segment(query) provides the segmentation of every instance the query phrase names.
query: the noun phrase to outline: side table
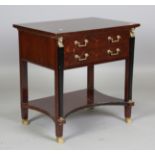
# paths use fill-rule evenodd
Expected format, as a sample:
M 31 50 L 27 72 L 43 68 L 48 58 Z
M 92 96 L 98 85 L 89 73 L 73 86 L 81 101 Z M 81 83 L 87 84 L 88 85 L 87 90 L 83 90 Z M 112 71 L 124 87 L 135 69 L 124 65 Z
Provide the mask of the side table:
M 133 72 L 134 50 L 134 44 L 135 40 L 134 31 L 136 27 L 141 26 L 139 24 L 106 19 L 94 18 L 86 18 L 82 19 L 77 19 L 57 21 L 52 21 L 22 24 L 14 24 L 13 26 L 18 29 L 19 39 L 20 79 L 21 105 L 21 112 L 23 124 L 28 125 L 28 109 L 31 109 L 39 111 L 51 117 L 55 123 L 57 142 L 59 143 L 63 143 L 63 126 L 65 122 L 65 118 L 70 114 L 78 110 L 86 108 L 91 108 L 102 105 L 115 105 L 124 106 L 125 116 L 125 120 L 127 123 L 131 122 L 131 109 L 134 104 L 132 100 L 132 86 Z M 120 99 L 106 95 L 94 89 L 94 64 L 112 62 L 125 59 L 125 79 L 124 98 Z M 55 78 L 55 92 L 54 96 L 29 101 L 28 96 L 28 69 L 27 64 L 28 62 L 43 66 L 54 70 Z M 83 67 L 87 66 L 87 89 L 68 93 L 63 93 L 63 76 L 64 70 L 79 67 Z

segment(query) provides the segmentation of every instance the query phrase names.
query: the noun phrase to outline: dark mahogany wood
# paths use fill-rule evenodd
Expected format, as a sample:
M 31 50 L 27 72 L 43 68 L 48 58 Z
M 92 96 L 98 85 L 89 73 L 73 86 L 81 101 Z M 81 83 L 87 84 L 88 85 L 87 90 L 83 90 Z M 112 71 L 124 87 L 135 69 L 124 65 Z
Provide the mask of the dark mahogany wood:
M 28 66 L 26 61 L 22 60 L 22 56 L 21 54 L 23 50 L 21 43 L 21 37 L 19 34 L 19 59 L 20 75 L 20 95 L 21 111 L 21 115 L 22 119 L 26 119 L 24 120 L 28 119 L 28 108 L 24 108 L 26 107 L 24 106 L 28 104 Z
M 126 59 L 125 64 L 125 101 L 127 102 L 132 100 L 132 87 L 133 75 L 133 71 L 134 55 L 134 49 L 135 41 L 135 37 L 133 37 L 129 39 L 129 57 Z M 126 118 L 130 118 L 131 116 L 131 112 L 132 106 L 129 102 L 126 106 L 125 104 L 125 116 Z
M 88 101 L 87 99 L 87 104 L 89 104 L 89 105 L 94 103 L 94 65 L 89 65 L 87 68 L 87 97 Z
M 103 105 L 120 105 L 125 107 L 125 117 L 127 118 L 131 117 L 131 107 L 133 106 L 132 95 L 133 57 L 134 59 L 134 45 L 135 37 L 131 38 L 131 29 L 138 27 L 140 24 L 119 21 L 106 19 L 94 18 L 87 18 L 83 19 L 77 19 L 57 21 L 52 21 L 12 25 L 18 29 L 19 35 L 20 81 L 21 103 L 21 113 L 23 119 L 28 119 L 28 109 L 33 109 L 44 113 L 53 119 L 55 123 L 57 137 L 63 137 L 63 125 L 65 122 L 65 118 L 70 114 L 80 109 Z M 102 94 L 94 89 L 94 65 L 96 64 L 116 61 L 125 60 L 125 92 L 124 99 L 120 99 Z M 48 97 L 31 101 L 28 100 L 28 86 L 27 63 L 30 62 L 54 70 L 55 78 L 55 93 L 53 97 Z M 85 90 L 77 91 L 64 94 L 63 92 L 64 70 L 79 67 L 87 66 L 87 89 Z M 112 55 L 107 52 L 112 50 Z M 107 39 L 112 36 L 112 40 Z M 59 40 L 61 36 L 62 40 Z
M 87 89 L 83 89 L 85 90 L 81 90 L 67 93 L 64 94 L 64 117 L 66 117 L 74 112 L 79 110 L 82 109 L 96 106 L 107 105 L 119 105 L 121 106 L 126 104 L 126 102 L 122 99 L 117 98 L 102 94 L 101 92 L 94 90 L 94 99 L 93 104 L 87 104 L 87 100 L 92 100 L 92 98 L 88 98 L 87 93 Z M 35 109 L 44 113 L 51 117 L 54 121 L 55 119 L 55 104 L 54 97 L 46 97 L 44 98 L 38 99 L 30 101 L 29 102 L 28 107 L 31 109 Z
M 111 61 L 124 59 L 128 57 L 129 53 L 128 54 L 129 48 L 129 43 L 130 29 L 116 30 L 116 28 L 112 29 L 114 30 L 106 30 L 106 32 L 103 28 L 104 31 L 100 30 L 101 31 L 95 31 L 90 33 L 86 32 L 75 34 L 74 33 L 64 37 L 64 57 L 65 61 L 64 66 L 65 69 L 69 68 L 85 66 L 89 64 L 91 65 L 105 62 L 109 62 Z M 81 62 L 74 58 L 75 54 L 77 54 L 81 57 L 84 57 L 85 52 L 89 54 L 89 58 L 88 56 L 87 60 Z M 118 47 L 121 51 L 119 55 L 111 56 L 108 55 L 107 52 L 108 49 L 115 51 Z M 87 39 L 89 41 L 86 47 L 80 47 L 80 48 L 74 45 L 74 41 L 78 40 L 81 44 L 84 44 L 84 40 Z M 115 40 L 117 35 L 121 36 L 120 42 L 116 43 L 111 43 L 108 39 L 109 36 L 113 37 Z
M 60 118 L 63 118 L 64 112 L 63 95 L 63 80 L 64 64 L 64 49 L 62 48 L 58 48 L 57 53 L 57 67 L 55 71 L 55 116 L 56 132 L 56 136 L 58 137 L 62 137 L 63 133 L 63 122 L 60 121 Z
M 15 24 L 14 26 L 19 30 L 19 34 L 21 37 L 21 44 L 22 50 L 21 54 L 23 59 L 30 62 L 46 67 L 54 69 L 56 68 L 57 42 L 59 36 L 63 36 L 64 48 L 64 69 L 79 67 L 83 66 L 106 62 L 123 59 L 128 56 L 128 46 L 129 34 L 131 29 L 136 27 L 140 25 L 131 23 L 113 20 L 104 19 L 96 18 L 87 18 L 85 19 L 70 20 L 60 21 L 56 21 L 42 22 L 26 24 Z M 75 39 L 81 42 L 86 38 L 89 40 L 88 47 L 84 48 L 77 49 L 74 43 Z M 78 54 L 82 57 L 85 52 L 88 52 L 90 55 L 87 61 L 81 62 L 75 61 L 74 54 Z M 114 51 L 117 47 L 121 48 L 121 52 L 119 56 L 109 57 L 106 52 L 110 48 Z M 120 43 L 112 44 L 107 40 L 108 36 L 112 36 L 115 39 L 117 35 L 121 35 Z
M 29 104 L 28 103 L 28 75 L 27 66 L 27 62 L 23 61 L 20 61 L 20 92 L 21 96 L 20 94 L 21 100 L 20 98 L 21 106 L 21 113 L 22 119 L 28 119 L 28 110 L 29 109 L 25 108 L 25 105 Z
M 52 36 L 61 35 L 67 35 L 71 33 L 81 32 L 94 30 L 111 29 L 116 28 L 120 29 L 121 28 L 125 28 L 129 29 L 131 28 L 141 26 L 138 24 L 127 22 L 114 20 L 98 18 L 84 18 L 82 19 L 74 19 L 68 20 L 52 21 L 38 22 L 34 23 L 20 24 L 14 24 L 14 28 L 15 27 L 22 30 L 33 31 L 40 33 L 49 34 Z
M 48 36 L 46 36 L 34 35 L 33 32 L 29 32 L 21 31 L 19 30 L 20 41 L 20 45 L 21 49 L 20 51 L 21 59 L 33 63 L 46 67 L 54 69 L 56 62 L 56 52 L 57 50 L 56 39 L 51 38 Z
M 83 50 L 97 49 L 108 48 L 108 47 L 113 45 L 113 46 L 117 47 L 118 44 L 123 46 L 123 44 L 128 44 L 129 35 L 129 31 L 130 29 L 117 30 L 115 27 L 113 30 L 106 30 L 104 29 L 99 31 L 99 30 L 94 31 L 90 33 L 86 32 L 75 33 L 65 36 L 64 37 L 64 49 L 65 53 L 67 53 L 78 52 L 80 49 Z M 86 39 L 89 41 L 86 47 L 80 48 L 76 46 L 75 47 L 74 41 L 77 40 L 82 43 L 84 43 L 85 38 Z M 120 34 L 121 38 L 119 42 L 120 43 L 110 43 L 112 42 L 108 40 L 108 36 L 112 36 L 115 40 L 118 34 L 119 36 Z
M 126 44 L 121 45 L 123 46 L 117 45 L 117 47 L 113 46 L 110 46 L 105 48 L 95 49 L 91 49 L 84 51 L 86 50 L 76 52 L 74 53 L 70 53 L 64 54 L 64 68 L 66 69 L 70 68 L 81 67 L 83 66 L 96 64 L 114 61 L 124 59 L 128 57 L 129 53 L 128 54 L 129 46 L 130 45 Z M 107 50 L 109 49 L 113 51 L 115 51 L 118 47 L 121 51 L 119 55 L 111 56 L 107 54 Z M 87 60 L 83 61 L 79 61 L 76 59 L 74 58 L 75 54 L 77 54 L 82 58 L 84 57 L 85 53 L 87 53 L 89 54 L 89 58 L 88 56 Z

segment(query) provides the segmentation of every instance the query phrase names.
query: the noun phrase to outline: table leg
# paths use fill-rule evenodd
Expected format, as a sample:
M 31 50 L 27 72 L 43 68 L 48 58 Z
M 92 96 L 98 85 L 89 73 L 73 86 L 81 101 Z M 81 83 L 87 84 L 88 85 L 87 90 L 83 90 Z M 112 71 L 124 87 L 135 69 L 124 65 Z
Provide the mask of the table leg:
M 28 103 L 28 75 L 27 66 L 27 62 L 25 61 L 20 60 L 20 90 L 21 106 L 21 111 L 22 121 L 24 125 L 28 125 L 28 108 L 26 108 L 26 107 Z
M 63 48 L 58 48 L 58 57 L 57 61 L 58 59 L 57 67 L 55 71 L 55 116 L 56 120 L 55 121 L 56 129 L 56 133 L 57 141 L 58 143 L 62 143 L 64 142 L 63 137 L 63 125 L 65 121 L 63 115 L 63 107 L 64 109 L 63 104 L 63 74 L 64 70 L 63 67 L 64 59 L 63 61 L 64 57 L 64 52 Z
M 89 65 L 87 68 L 87 104 L 90 105 L 94 104 L 94 65 Z M 93 105 L 91 108 L 93 109 Z
M 129 41 L 129 51 L 130 55 L 129 53 L 130 56 L 127 60 L 126 58 L 125 65 L 125 100 L 127 103 L 125 106 L 125 121 L 128 123 L 132 122 L 131 121 L 131 111 L 133 103 L 132 100 L 132 88 L 133 74 L 133 70 L 134 54 L 134 46 L 135 38 L 133 37 L 131 37 Z

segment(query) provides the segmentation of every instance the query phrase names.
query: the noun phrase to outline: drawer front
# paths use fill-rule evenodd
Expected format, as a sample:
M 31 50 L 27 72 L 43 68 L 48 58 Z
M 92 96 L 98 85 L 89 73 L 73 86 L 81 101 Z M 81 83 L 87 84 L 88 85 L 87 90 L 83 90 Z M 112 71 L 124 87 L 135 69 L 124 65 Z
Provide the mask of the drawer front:
M 74 67 L 83 66 L 90 64 L 95 64 L 105 62 L 118 60 L 123 59 L 128 57 L 129 53 L 129 32 L 127 31 L 115 31 L 113 32 L 105 32 L 98 34 L 91 34 L 91 36 L 87 35 L 80 36 L 80 35 L 72 37 L 66 39 L 64 48 L 64 67 L 66 68 L 70 68 Z M 78 41 L 78 43 L 76 42 L 74 41 Z
M 77 35 L 66 36 L 64 39 L 64 52 L 67 53 L 72 53 L 76 52 L 80 50 L 85 50 L 89 48 L 91 48 L 92 44 L 91 44 L 92 42 L 90 36 L 89 38 L 87 34 L 81 34 L 83 35 L 79 34 L 75 34 Z
M 64 56 L 64 66 L 65 68 L 69 68 L 83 66 L 90 64 L 94 64 L 106 62 L 110 61 L 114 61 L 127 58 L 129 54 L 129 44 L 123 44 L 121 47 L 120 45 L 116 47 L 117 46 L 110 46 L 105 48 L 91 49 L 77 52 L 73 53 L 65 53 Z
M 100 48 L 104 48 L 108 46 L 118 45 L 119 44 L 123 44 L 127 42 L 128 42 L 129 38 L 129 31 L 125 30 L 123 31 L 116 31 L 100 32 L 94 33 L 78 34 L 67 36 L 64 39 L 64 49 L 65 53 L 69 53 L 76 52 L 82 50 L 86 50 Z

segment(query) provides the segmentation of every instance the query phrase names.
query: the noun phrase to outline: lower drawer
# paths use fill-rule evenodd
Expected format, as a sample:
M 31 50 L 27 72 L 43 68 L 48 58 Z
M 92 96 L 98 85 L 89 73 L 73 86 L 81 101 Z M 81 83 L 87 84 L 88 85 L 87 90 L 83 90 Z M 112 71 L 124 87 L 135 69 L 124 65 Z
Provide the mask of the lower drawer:
M 107 47 L 103 49 L 90 49 L 86 51 L 78 51 L 70 53 L 65 53 L 64 56 L 64 68 L 69 68 L 76 67 L 85 66 L 89 64 L 93 64 L 102 63 L 110 61 L 114 61 L 124 59 L 128 57 L 129 53 L 129 46 L 130 45 L 126 44 L 123 46 L 117 46 L 119 47 L 113 46 Z

